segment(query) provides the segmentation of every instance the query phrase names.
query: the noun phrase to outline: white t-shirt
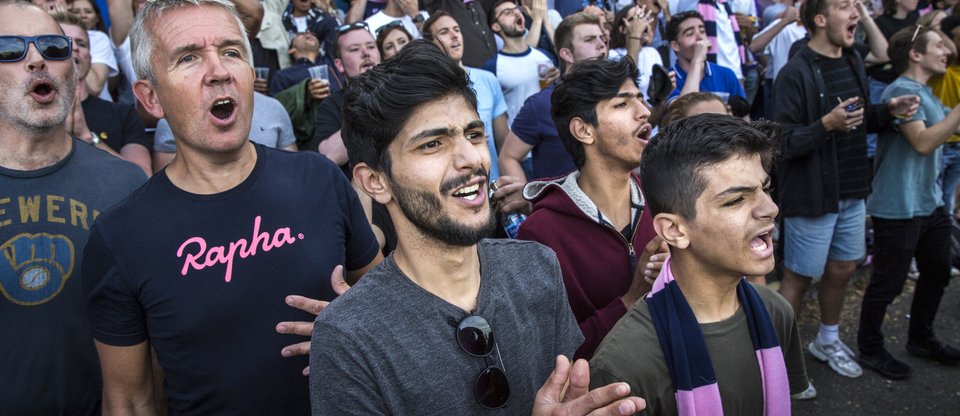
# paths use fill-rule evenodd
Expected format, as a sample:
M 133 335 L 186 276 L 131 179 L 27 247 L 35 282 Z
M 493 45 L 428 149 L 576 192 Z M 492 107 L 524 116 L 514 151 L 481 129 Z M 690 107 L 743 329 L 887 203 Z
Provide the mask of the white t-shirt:
M 369 27 L 370 31 L 377 37 L 377 29 L 394 21 L 400 20 L 404 27 L 411 35 L 415 39 L 420 38 L 420 33 L 417 28 L 411 17 L 407 15 L 398 18 L 387 15 L 382 10 L 367 18 L 365 21 Z
M 291 16 L 293 24 L 297 27 L 297 33 L 302 33 L 308 31 L 307 22 L 307 16 L 302 16 L 298 17 L 294 16 Z
M 717 8 L 716 20 L 718 49 L 717 54 L 717 64 L 732 69 L 738 79 L 743 79 L 741 64 L 742 64 L 739 50 L 730 21 L 734 17 L 727 14 L 726 9 L 721 6 Z
M 758 17 L 756 8 L 756 4 L 754 0 L 729 0 L 731 8 L 734 13 L 739 13 L 750 16 Z
M 789 51 L 794 42 L 803 38 L 806 36 L 807 30 L 799 24 L 794 23 L 783 28 L 764 49 L 764 53 L 767 57 L 768 67 L 764 78 L 774 80 L 778 73 L 789 60 Z M 758 35 L 767 31 L 779 23 L 781 19 L 776 19 L 765 27 Z
M 130 46 L 130 39 L 128 35 L 124 40 L 122 44 L 115 48 L 115 54 L 120 71 L 127 80 L 131 87 L 137 79 L 133 67 Z
M 649 100 L 647 92 L 652 74 L 652 69 L 654 65 L 663 65 L 661 57 L 656 48 L 648 47 L 642 47 L 639 53 L 638 59 L 636 60 L 639 72 L 637 80 L 638 86 L 645 99 Z M 626 48 L 617 48 L 609 50 L 608 58 L 612 60 L 619 60 L 626 56 Z
M 508 124 L 512 125 L 514 119 L 528 97 L 540 91 L 540 80 L 538 69 L 539 63 L 548 63 L 553 66 L 552 62 L 546 54 L 537 48 L 528 47 L 527 51 L 517 54 L 511 54 L 500 52 L 486 63 L 483 69 L 495 74 L 500 85 L 507 105 Z
M 97 30 L 88 30 L 87 33 L 89 38 L 90 44 L 91 64 L 99 63 L 104 64 L 109 68 L 108 73 L 108 77 L 113 77 L 119 74 L 117 61 L 115 56 L 112 42 L 109 36 L 102 32 Z M 97 97 L 109 101 L 113 101 L 106 84 Z

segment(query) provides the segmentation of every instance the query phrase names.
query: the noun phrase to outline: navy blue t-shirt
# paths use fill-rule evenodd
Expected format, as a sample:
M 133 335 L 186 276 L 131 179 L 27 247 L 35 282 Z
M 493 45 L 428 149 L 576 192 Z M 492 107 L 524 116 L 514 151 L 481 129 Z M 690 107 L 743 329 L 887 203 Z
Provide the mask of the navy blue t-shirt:
M 286 305 L 284 297 L 295 294 L 328 301 L 335 297 L 329 281 L 334 266 L 343 264 L 346 270 L 358 270 L 373 261 L 379 249 L 354 190 L 333 163 L 315 153 L 289 153 L 256 145 L 257 162 L 250 176 L 233 189 L 213 195 L 196 195 L 175 187 L 162 170 L 122 203 L 100 216 L 93 226 L 82 266 L 82 276 L 92 334 L 99 342 L 115 346 L 132 346 L 149 340 L 165 373 L 165 389 L 171 414 L 309 414 L 308 380 L 300 373 L 308 364 L 307 356 L 285 358 L 279 353 L 284 346 L 308 340 L 301 336 L 277 334 L 274 329 L 280 321 L 313 321 L 316 317 Z
M 572 171 L 575 167 L 572 159 L 559 138 L 558 131 L 551 115 L 551 96 L 556 84 L 552 84 L 541 91 L 527 98 L 517 115 L 511 127 L 512 131 L 524 142 L 533 147 L 532 153 L 533 177 L 528 180 L 561 176 Z

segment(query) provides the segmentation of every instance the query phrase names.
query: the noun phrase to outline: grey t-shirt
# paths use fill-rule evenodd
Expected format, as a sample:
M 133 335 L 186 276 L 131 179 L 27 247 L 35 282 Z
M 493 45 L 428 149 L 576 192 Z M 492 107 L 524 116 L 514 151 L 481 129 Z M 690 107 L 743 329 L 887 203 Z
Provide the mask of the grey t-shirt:
M 95 218 L 143 184 L 147 178 L 142 169 L 74 138 L 72 151 L 61 161 L 51 166 L 31 171 L 20 171 L 0 168 L 0 258 L 0 365 L 2 370 L 0 394 L 0 414 L 99 414 L 100 390 L 100 366 L 85 313 L 79 268 L 81 258 Z
M 478 244 L 481 272 L 481 281 L 475 313 L 484 317 L 491 325 L 510 388 L 510 396 L 505 406 L 495 410 L 483 409 L 474 398 L 474 386 L 477 376 L 487 367 L 485 359 L 468 355 L 458 346 L 455 336 L 457 325 L 468 313 L 419 287 L 399 270 L 392 255 L 366 274 L 359 283 L 337 299 L 317 317 L 310 354 L 311 403 L 314 415 L 373 415 L 530 414 L 536 393 L 554 369 L 555 357 L 562 354 L 570 358 L 583 339 L 568 303 L 555 253 L 538 243 L 512 240 L 483 240 Z
M 670 374 L 646 302 L 640 300 L 604 339 L 591 361 L 591 388 L 622 381 L 630 384 L 632 393 L 644 399 L 647 404 L 646 415 L 678 415 L 675 392 Z M 763 415 L 763 395 L 759 366 L 744 312 L 741 307 L 733 316 L 723 321 L 701 325 L 715 373 L 725 415 Z M 808 387 L 799 332 L 791 306 L 775 292 L 763 286 L 753 286 L 762 298 L 779 339 L 787 371 L 791 394 L 800 393 Z
M 250 141 L 273 148 L 280 148 L 295 143 L 296 139 L 293 130 L 292 123 L 288 114 L 282 104 L 274 98 L 254 92 L 254 108 L 251 129 L 249 135 Z M 173 133 L 166 119 L 160 119 L 157 125 L 154 137 L 154 146 L 153 150 L 159 152 L 172 153 L 176 152 L 176 145 Z

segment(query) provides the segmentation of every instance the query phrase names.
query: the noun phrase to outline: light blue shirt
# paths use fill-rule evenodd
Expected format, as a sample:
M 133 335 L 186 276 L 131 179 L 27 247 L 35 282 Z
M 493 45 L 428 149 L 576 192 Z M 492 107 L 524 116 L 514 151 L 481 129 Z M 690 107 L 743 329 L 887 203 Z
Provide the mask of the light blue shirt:
M 480 69 L 467 67 L 467 71 L 472 87 L 477 97 L 477 109 L 480 119 L 484 122 L 490 156 L 490 162 L 489 181 L 499 178 L 498 156 L 493 131 L 493 120 L 507 112 L 507 106 L 503 94 L 496 76 L 490 72 Z
M 942 146 L 926 157 L 917 153 L 900 131 L 899 127 L 902 123 L 920 120 L 928 128 L 944 119 L 949 111 L 933 93 L 930 87 L 908 78 L 901 76 L 883 90 L 882 103 L 892 98 L 907 95 L 919 95 L 921 102 L 916 114 L 909 120 L 896 120 L 878 136 L 874 168 L 873 191 L 867 200 L 867 211 L 869 215 L 885 219 L 908 219 L 921 216 L 928 216 L 938 207 L 943 205 L 942 192 L 938 179 L 941 169 Z

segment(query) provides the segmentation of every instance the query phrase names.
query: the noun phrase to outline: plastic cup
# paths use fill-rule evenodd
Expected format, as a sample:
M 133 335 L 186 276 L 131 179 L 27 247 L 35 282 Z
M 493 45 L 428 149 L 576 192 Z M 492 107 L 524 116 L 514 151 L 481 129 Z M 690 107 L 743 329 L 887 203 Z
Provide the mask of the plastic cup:
M 546 88 L 549 84 L 546 78 L 550 71 L 553 67 L 552 63 L 548 62 L 539 62 L 538 65 L 539 85 L 541 90 Z
M 320 79 L 324 81 L 329 82 L 328 73 L 328 69 L 327 65 L 316 65 L 318 66 L 309 67 L 308 70 L 310 77 L 314 79 Z
M 268 67 L 254 67 L 255 75 L 257 79 L 262 79 L 267 80 L 269 76 L 270 70 Z

